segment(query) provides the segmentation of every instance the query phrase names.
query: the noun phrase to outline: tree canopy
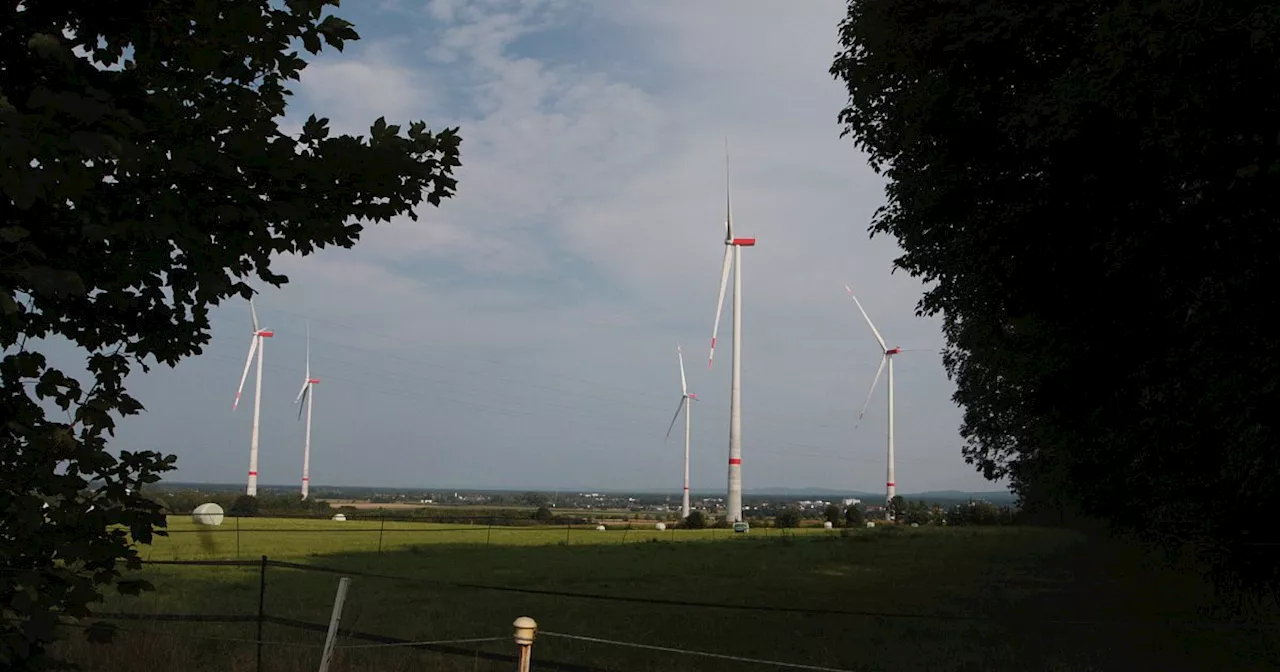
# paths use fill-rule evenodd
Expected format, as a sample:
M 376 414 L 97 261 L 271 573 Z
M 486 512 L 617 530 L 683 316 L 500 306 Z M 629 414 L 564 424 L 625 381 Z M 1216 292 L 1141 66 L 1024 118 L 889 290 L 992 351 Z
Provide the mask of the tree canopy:
M 110 3 L 82 0 L 7 3 L 0 11 L 0 188 L 4 196 L 0 244 L 0 511 L 0 666 L 16 671 L 46 665 L 45 646 L 60 619 L 87 616 L 102 587 L 120 577 L 119 562 L 137 563 L 130 539 L 146 543 L 163 520 L 157 505 L 138 492 L 175 462 L 155 451 L 109 450 L 107 442 L 117 419 L 143 410 L 123 387 L 130 369 L 195 356 L 209 340 L 209 308 L 230 297 L 251 297 L 251 281 L 280 286 L 287 278 L 271 271 L 272 259 L 282 254 L 306 255 L 325 246 L 351 247 L 366 224 L 409 215 L 425 200 L 435 206 L 454 192 L 460 142 L 455 128 L 433 133 L 420 121 L 403 129 L 378 118 L 366 136 L 330 135 L 326 118 L 309 117 L 296 138 L 280 131 L 292 80 L 307 66 L 302 56 L 359 39 L 351 24 L 327 12 L 337 0 L 249 0 L 233 3 L 186 0 Z M 61 340 L 84 352 L 91 385 L 49 365 L 46 347 Z M 121 582 L 126 591 L 146 587 L 136 582 Z
M 1277 195 L 1280 191 L 1280 4 L 1171 0 L 1159 2 L 962 2 L 850 0 L 831 73 L 848 87 L 848 105 L 839 116 L 844 129 L 887 179 L 887 203 L 876 213 L 871 229 L 897 238 L 904 252 L 896 264 L 929 284 L 918 311 L 942 315 L 948 347 L 944 359 L 964 412 L 964 454 L 986 477 L 1008 477 L 1025 507 L 1067 507 L 1172 547 L 1192 545 L 1222 579 L 1275 580 L 1278 566 L 1258 544 L 1280 502 L 1275 410 L 1280 402 L 1280 345 L 1270 321 L 1276 312 Z

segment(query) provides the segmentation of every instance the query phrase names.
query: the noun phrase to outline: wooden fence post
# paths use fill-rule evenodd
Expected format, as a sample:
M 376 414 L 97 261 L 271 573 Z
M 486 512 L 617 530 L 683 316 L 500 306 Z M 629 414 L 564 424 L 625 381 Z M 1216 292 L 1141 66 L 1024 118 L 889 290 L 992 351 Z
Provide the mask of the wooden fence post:
M 531 648 L 536 635 L 537 624 L 535 620 L 526 616 L 518 617 L 513 623 L 514 629 L 514 639 L 519 649 L 517 672 L 529 672 L 531 665 Z
M 263 648 L 263 630 L 265 618 L 265 602 L 266 574 L 268 563 L 268 557 L 264 554 L 261 558 L 259 595 L 257 615 L 256 658 L 256 666 L 257 672 L 262 672 L 263 668 L 262 650 Z
M 380 517 L 381 522 L 380 527 L 378 541 L 378 547 L 377 552 L 380 556 L 382 554 L 383 538 L 383 533 L 385 529 L 385 515 Z

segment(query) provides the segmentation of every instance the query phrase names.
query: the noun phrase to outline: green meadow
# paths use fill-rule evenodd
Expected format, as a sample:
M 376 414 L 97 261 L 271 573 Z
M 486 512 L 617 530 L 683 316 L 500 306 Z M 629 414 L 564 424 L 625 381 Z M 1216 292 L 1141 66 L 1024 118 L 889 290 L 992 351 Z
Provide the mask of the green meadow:
M 390 522 L 262 519 L 229 520 L 217 531 L 194 531 L 187 518 L 173 518 L 170 535 L 141 550 L 150 560 L 269 558 L 397 578 L 353 577 L 342 627 L 417 641 L 499 637 L 501 641 L 457 645 L 469 650 L 512 654 L 511 623 L 517 616 L 532 616 L 543 632 L 534 646 L 533 669 L 550 662 L 611 670 L 774 670 L 778 667 L 559 638 L 555 633 L 847 670 L 1273 670 L 1280 666 L 1280 642 L 1274 629 L 1229 627 L 1200 582 L 1157 566 L 1118 542 L 1097 540 L 1069 531 L 1020 527 L 824 529 L 756 530 L 745 536 L 722 530 L 698 530 L 522 528 Z M 73 635 L 61 651 L 93 670 L 256 670 L 256 624 L 211 624 L 122 621 L 114 643 L 94 646 Z M 262 574 L 258 567 L 147 565 L 142 573 L 157 589 L 138 598 L 114 597 L 100 611 L 256 615 Z M 339 575 L 269 566 L 265 573 L 264 611 L 271 616 L 327 624 Z M 508 663 L 399 647 L 339 648 L 331 670 L 509 670 Z M 318 670 L 323 635 L 269 624 L 263 629 L 263 671 Z M 580 594 L 749 606 L 752 610 L 591 599 Z M 534 594 L 486 589 L 475 584 L 572 594 Z M 340 638 L 342 647 L 371 643 Z

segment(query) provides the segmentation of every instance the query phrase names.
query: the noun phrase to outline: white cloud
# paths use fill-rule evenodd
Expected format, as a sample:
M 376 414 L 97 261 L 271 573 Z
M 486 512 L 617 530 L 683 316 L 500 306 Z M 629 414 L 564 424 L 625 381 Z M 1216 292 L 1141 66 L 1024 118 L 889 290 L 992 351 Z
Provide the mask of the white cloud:
M 678 482 L 678 456 L 660 442 L 678 394 L 673 345 L 684 343 L 692 384 L 704 400 L 695 410 L 695 487 L 723 489 L 728 356 L 708 375 L 703 359 L 719 274 L 724 194 L 723 137 L 731 139 L 735 224 L 761 244 L 745 252 L 744 411 L 747 487 L 817 485 L 875 491 L 883 487 L 883 390 L 856 434 L 852 425 L 879 360 L 874 341 L 842 289 L 852 283 L 887 339 L 907 347 L 940 347 L 938 321 L 912 315 L 922 286 L 902 273 L 888 274 L 898 249 L 888 238 L 867 239 L 866 226 L 882 198 L 882 184 L 835 124 L 844 95 L 827 74 L 844 3 L 716 2 L 572 3 L 434 2 L 418 9 L 399 4 L 395 32 L 376 35 L 351 14 L 367 45 L 306 71 L 296 112 L 324 110 L 339 128 L 362 129 L 376 116 L 462 126 L 463 160 L 457 197 L 410 220 L 371 228 L 357 247 L 281 263 L 295 282 L 262 298 L 261 310 L 288 318 L 273 348 L 281 365 L 296 357 L 302 315 L 314 319 L 316 336 L 332 342 L 314 365 L 343 370 L 321 397 L 343 398 L 342 409 L 322 409 L 313 468 L 317 482 L 519 486 L 660 487 Z M 898 365 L 899 491 L 986 486 L 958 457 L 957 411 L 939 361 L 926 355 Z M 210 411 L 232 459 L 200 462 L 201 478 L 235 480 L 247 430 Z M 292 425 L 282 426 L 276 451 L 264 451 L 264 481 L 292 482 Z M 172 425 L 154 413 L 136 427 L 137 436 L 158 436 Z M 240 333 L 229 323 L 215 332 L 215 342 L 239 351 Z M 225 320 L 239 319 L 240 307 L 228 307 Z M 360 460 L 343 453 L 359 443 Z

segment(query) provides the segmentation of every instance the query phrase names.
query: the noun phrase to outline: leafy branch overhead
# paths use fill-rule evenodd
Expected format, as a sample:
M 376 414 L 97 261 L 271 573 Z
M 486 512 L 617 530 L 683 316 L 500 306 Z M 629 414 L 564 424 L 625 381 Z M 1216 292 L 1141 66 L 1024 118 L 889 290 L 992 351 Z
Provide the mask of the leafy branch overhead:
M 288 279 L 270 269 L 273 257 L 287 253 L 306 255 L 327 246 L 352 247 L 365 225 L 416 214 L 423 201 L 435 206 L 453 194 L 461 140 L 455 128 L 433 132 L 420 120 L 403 127 L 376 119 L 366 136 L 332 135 L 326 119 L 311 116 L 296 138 L 280 131 L 291 85 L 307 66 L 300 50 L 315 54 L 360 38 L 351 24 L 327 12 L 334 0 L 251 1 L 231 3 L 166 0 L 126 4 L 71 0 L 11 3 L 0 11 L 0 187 L 6 204 L 0 225 L 0 391 L 4 422 L 0 429 L 0 507 L 16 513 L 0 522 L 0 564 L 30 570 L 19 579 L 0 573 L 0 661 L 11 670 L 37 666 L 57 615 L 83 615 L 101 583 L 114 580 L 117 561 L 134 557 L 127 537 L 145 542 L 163 517 L 136 491 L 173 466 L 174 459 L 152 451 L 113 453 L 106 444 L 116 418 L 142 410 L 122 384 L 133 365 L 171 364 L 199 352 L 209 339 L 208 309 L 231 296 L 250 296 L 253 279 L 278 286 Z M 49 339 L 68 340 L 87 356 L 91 387 L 50 367 L 40 350 Z M 65 420 L 45 416 L 51 406 L 68 411 Z

